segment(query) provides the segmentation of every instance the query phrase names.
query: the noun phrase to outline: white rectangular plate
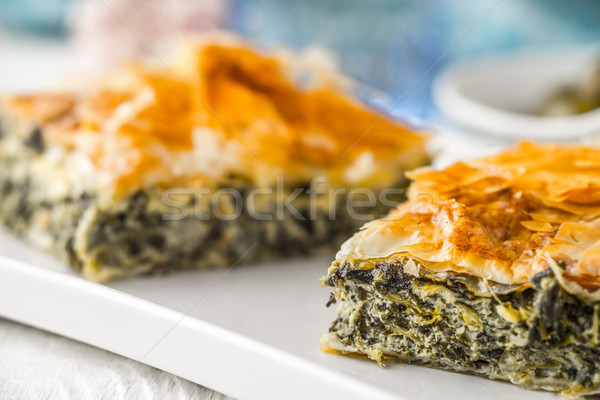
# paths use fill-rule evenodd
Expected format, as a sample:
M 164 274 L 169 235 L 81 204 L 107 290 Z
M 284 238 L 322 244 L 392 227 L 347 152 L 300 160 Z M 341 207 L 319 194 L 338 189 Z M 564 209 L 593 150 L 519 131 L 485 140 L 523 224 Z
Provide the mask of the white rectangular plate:
M 93 345 L 156 367 L 234 397 L 244 399 L 403 399 L 428 400 L 436 398 L 469 400 L 498 399 L 554 399 L 552 394 L 523 390 L 506 383 L 487 380 L 473 376 L 408 365 L 389 365 L 380 369 L 375 362 L 321 353 L 318 341 L 335 317 L 335 307 L 325 308 L 329 291 L 319 286 L 319 278 L 325 274 L 330 260 L 326 258 L 300 259 L 236 267 L 227 272 L 223 270 L 174 273 L 164 276 L 144 277 L 114 282 L 106 286 L 85 281 L 56 259 L 0 231 L 0 315 L 27 324 Z
M 486 380 L 472 376 L 407 365 L 379 368 L 375 362 L 320 353 L 318 340 L 335 318 L 335 307 L 325 308 L 329 291 L 320 287 L 319 278 L 325 274 L 333 254 L 324 258 L 274 262 L 235 268 L 225 275 L 223 271 L 184 272 L 160 277 L 145 277 L 116 282 L 106 286 L 85 281 L 55 259 L 0 231 L 0 315 L 108 350 L 159 368 L 237 398 L 246 399 L 366 399 L 447 400 L 524 399 L 531 400 L 557 398 L 552 394 L 526 391 L 505 383 Z M 27 91 L 56 86 L 71 64 L 68 49 L 63 43 L 31 41 L 0 35 L 0 49 L 3 59 L 0 69 L 0 91 Z

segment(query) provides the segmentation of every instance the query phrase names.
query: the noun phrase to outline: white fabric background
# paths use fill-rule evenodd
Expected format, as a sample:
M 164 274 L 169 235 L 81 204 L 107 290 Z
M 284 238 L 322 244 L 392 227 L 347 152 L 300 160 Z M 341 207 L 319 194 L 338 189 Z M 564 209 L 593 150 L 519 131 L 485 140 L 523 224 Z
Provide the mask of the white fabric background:
M 159 400 L 167 399 L 172 400 L 224 400 L 230 398 L 170 374 L 137 362 L 94 347 L 0 318 L 0 399 L 5 400 L 85 400 L 89 399 L 124 400 L 138 399 Z

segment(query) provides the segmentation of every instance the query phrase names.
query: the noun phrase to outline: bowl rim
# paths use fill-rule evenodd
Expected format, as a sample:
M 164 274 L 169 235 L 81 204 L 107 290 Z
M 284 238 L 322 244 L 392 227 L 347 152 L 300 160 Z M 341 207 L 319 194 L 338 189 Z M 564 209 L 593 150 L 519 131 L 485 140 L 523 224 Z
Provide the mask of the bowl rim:
M 456 62 L 450 65 L 437 75 L 432 86 L 432 99 L 437 109 L 444 118 L 457 125 L 490 135 L 515 138 L 550 139 L 567 138 L 589 134 L 600 131 L 600 108 L 572 116 L 538 116 L 502 109 L 478 101 L 466 95 L 460 90 L 461 86 L 474 71 L 486 69 L 505 68 L 520 63 L 547 58 L 563 60 L 567 57 L 593 57 L 600 58 L 600 46 L 587 46 L 571 47 L 560 50 L 535 50 L 526 52 L 522 51 L 502 53 L 477 59 L 468 59 Z

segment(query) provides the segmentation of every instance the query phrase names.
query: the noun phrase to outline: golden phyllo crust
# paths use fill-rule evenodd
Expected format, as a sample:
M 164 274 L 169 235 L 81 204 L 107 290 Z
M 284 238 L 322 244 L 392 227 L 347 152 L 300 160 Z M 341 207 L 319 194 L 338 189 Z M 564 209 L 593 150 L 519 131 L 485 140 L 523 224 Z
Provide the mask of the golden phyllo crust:
M 398 179 L 397 171 L 422 165 L 427 158 L 424 149 L 426 138 L 367 109 L 350 95 L 352 83 L 332 71 L 285 52 L 269 55 L 261 54 L 240 39 L 224 36 L 205 40 L 188 42 L 178 59 L 166 66 L 132 63 L 92 87 L 61 94 L 27 96 L 8 99 L 8 107 L 42 126 L 45 144 L 79 151 L 91 160 L 100 177 L 99 184 L 118 194 L 128 194 L 142 187 L 167 186 L 192 186 L 196 182 L 216 182 L 232 173 L 260 186 L 272 185 L 279 176 L 284 176 L 290 184 L 306 183 L 316 176 L 324 176 L 335 186 L 375 185 L 381 188 L 395 184 Z
M 341 261 L 351 257 L 357 259 L 398 259 L 411 258 L 433 273 L 453 272 L 466 274 L 504 284 L 529 285 L 531 276 L 551 267 L 567 291 L 582 297 L 600 298 L 596 291 L 600 286 L 600 150 L 575 146 L 541 145 L 522 142 L 518 147 L 495 156 L 467 162 L 460 162 L 440 171 L 429 168 L 421 168 L 407 174 L 414 181 L 409 189 L 409 200 L 384 218 L 370 223 L 343 246 L 337 258 Z

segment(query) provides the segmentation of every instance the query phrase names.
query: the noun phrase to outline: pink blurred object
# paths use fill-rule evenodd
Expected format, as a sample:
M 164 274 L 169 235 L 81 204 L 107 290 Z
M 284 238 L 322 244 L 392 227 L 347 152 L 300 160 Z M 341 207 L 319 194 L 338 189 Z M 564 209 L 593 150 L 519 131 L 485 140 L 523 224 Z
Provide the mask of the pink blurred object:
M 80 0 L 73 10 L 69 23 L 77 63 L 82 67 L 94 69 L 94 70 L 108 68 L 121 60 L 150 55 L 154 53 L 160 56 L 167 50 L 174 36 L 179 34 L 200 32 L 222 28 L 225 24 L 230 7 L 231 0 Z

